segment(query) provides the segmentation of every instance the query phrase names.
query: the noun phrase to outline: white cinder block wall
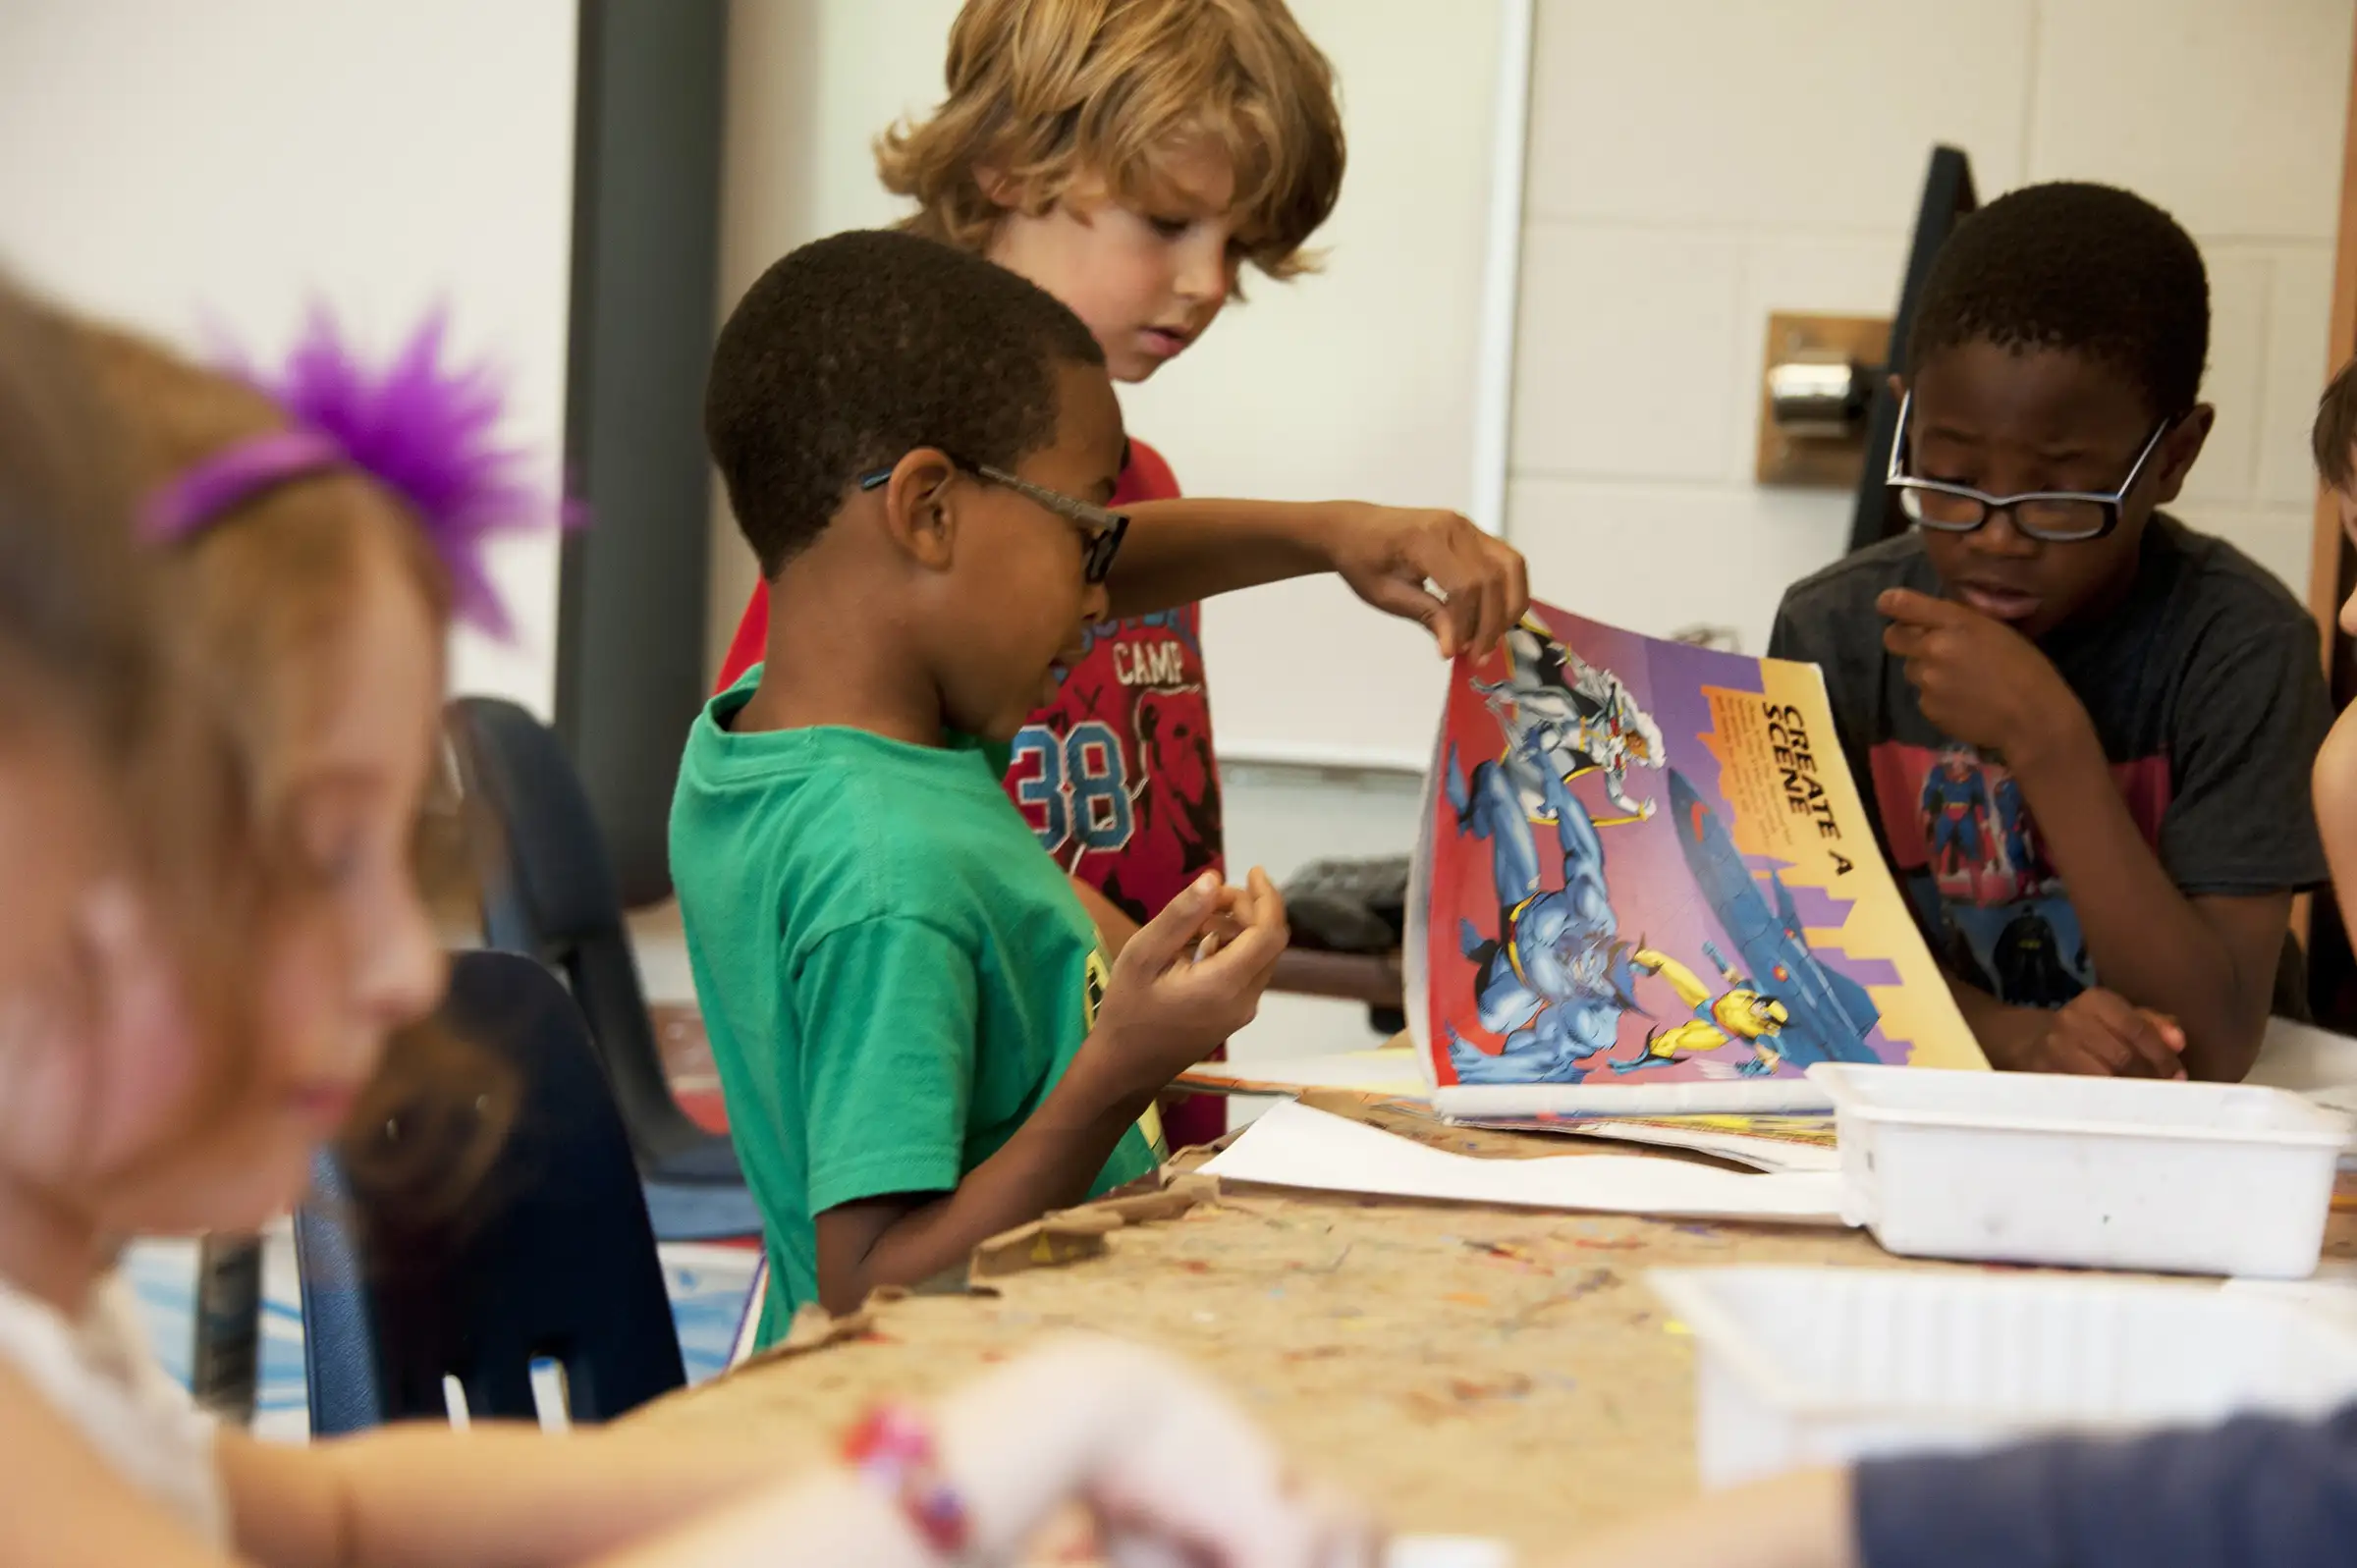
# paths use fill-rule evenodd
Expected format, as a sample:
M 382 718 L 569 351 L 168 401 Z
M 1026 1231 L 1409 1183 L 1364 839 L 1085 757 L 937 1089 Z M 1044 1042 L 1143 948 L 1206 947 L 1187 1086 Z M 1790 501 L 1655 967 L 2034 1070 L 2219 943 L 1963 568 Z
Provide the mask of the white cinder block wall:
M 1549 598 L 1656 633 L 1698 622 L 1730 625 L 1758 652 L 1782 585 L 1834 559 L 1845 540 L 1848 493 L 1762 490 L 1750 480 L 1762 345 L 1771 309 L 1891 313 L 1929 146 L 1943 138 L 1967 148 L 1984 197 L 2030 180 L 2086 176 L 2129 185 L 2175 212 L 2205 246 L 2218 321 L 2209 389 L 2221 416 L 2183 514 L 2235 539 L 2304 591 L 2310 499 L 2303 432 L 2321 381 L 2353 0 L 1537 0 L 1507 526 Z M 954 0 L 737 3 L 724 293 L 731 299 L 765 262 L 802 239 L 898 211 L 874 184 L 867 139 L 897 113 L 931 102 Z M 1365 254 L 1418 226 L 1470 221 L 1395 189 L 1384 141 L 1369 130 L 1345 200 L 1364 221 L 1336 227 L 1334 273 L 1288 290 L 1267 285 L 1204 351 L 1223 357 L 1290 316 L 1310 366 L 1262 385 L 1262 361 L 1182 364 L 1132 409 L 1199 491 L 1272 479 L 1227 468 L 1274 439 L 1312 444 L 1359 437 L 1346 405 L 1271 397 L 1308 381 L 1340 332 L 1398 347 L 1382 317 L 1337 321 L 1327 309 L 1351 268 L 1400 259 Z M 1225 780 L 1231 860 L 1285 875 L 1313 857 L 1403 850 L 1415 831 L 1415 779 L 1239 765 Z M 1398 102 L 1405 0 L 1294 0 L 1300 18 L 1343 69 L 1345 98 L 1364 111 Z M 1264 1057 L 1351 1048 L 1367 1040 L 1360 1008 L 1275 998 L 1236 1054 Z M 1418 8 L 1438 61 L 1464 81 L 1493 7 L 1468 1 Z M 1398 310 L 1464 317 L 1479 277 L 1403 283 Z M 715 585 L 715 658 L 751 579 L 724 568 Z M 1487 187 L 1487 147 L 1456 137 L 1464 187 Z M 1429 384 L 1428 363 L 1378 353 L 1404 384 Z M 1237 614 L 1295 609 L 1256 595 Z
M 560 480 L 570 292 L 576 15 L 568 0 L 415 0 L 399 6 L 320 5 L 298 0 L 215 0 L 199 7 L 122 0 L 15 0 L 0 7 L 0 270 L 79 307 L 131 323 L 203 353 L 215 328 L 266 362 L 284 350 L 314 300 L 331 305 L 370 354 L 384 354 L 432 306 L 449 308 L 453 362 L 489 362 L 510 395 L 502 436 L 532 455 L 552 491 Z M 451 686 L 551 711 L 555 682 L 558 541 L 538 534 L 493 545 L 490 568 L 518 628 L 505 643 L 463 628 L 453 633 Z
M 1775 309 L 1891 314 L 1929 148 L 1943 140 L 1967 150 L 1983 200 L 2022 183 L 2075 177 L 2125 185 L 2171 211 L 2200 242 L 2212 275 L 2214 333 L 2207 395 L 2220 409 L 2217 429 L 2177 511 L 2194 524 L 2228 536 L 2305 595 L 2313 489 L 2304 438 L 2322 379 L 2354 10 L 2346 0 L 1537 0 L 1507 533 L 1531 558 L 1533 581 L 1558 601 L 1657 634 L 1701 622 L 1739 628 L 1747 652 L 1763 649 L 1781 585 L 1833 560 L 1846 544 L 1848 493 L 1761 489 L 1751 479 L 1766 316 Z

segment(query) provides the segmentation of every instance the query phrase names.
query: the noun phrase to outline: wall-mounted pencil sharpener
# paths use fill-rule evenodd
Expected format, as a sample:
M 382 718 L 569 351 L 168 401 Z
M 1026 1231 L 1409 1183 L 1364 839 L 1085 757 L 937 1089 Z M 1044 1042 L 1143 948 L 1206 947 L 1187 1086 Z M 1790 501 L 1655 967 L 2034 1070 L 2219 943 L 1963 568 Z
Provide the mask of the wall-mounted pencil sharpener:
M 1864 443 L 1875 395 L 1886 374 L 1891 323 L 1885 318 L 1777 313 L 1769 317 L 1754 477 L 1762 484 L 1853 488 L 1859 476 Z

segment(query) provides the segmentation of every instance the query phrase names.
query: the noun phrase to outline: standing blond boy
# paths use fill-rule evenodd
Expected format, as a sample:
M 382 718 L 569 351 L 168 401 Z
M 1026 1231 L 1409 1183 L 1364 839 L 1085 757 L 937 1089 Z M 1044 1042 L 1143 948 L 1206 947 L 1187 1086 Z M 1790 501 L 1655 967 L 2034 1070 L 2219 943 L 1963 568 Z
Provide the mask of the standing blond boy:
M 1115 382 L 1143 383 L 1216 323 L 1245 265 L 1284 281 L 1315 264 L 1305 246 L 1339 199 L 1346 152 L 1332 69 L 1281 0 L 969 0 L 951 28 L 944 99 L 929 119 L 894 126 L 876 145 L 884 185 L 917 204 L 903 227 L 1004 264 L 1058 297 L 1090 328 Z M 1149 446 L 1132 439 L 1112 505 L 1134 519 L 1124 565 L 1158 590 L 1142 597 L 1114 582 L 1110 618 L 1091 627 L 1056 697 L 1020 730 L 1004 783 L 1043 846 L 1070 876 L 1112 948 L 1203 873 L 1223 871 L 1222 807 L 1196 600 L 1225 589 L 1332 570 L 1376 608 L 1429 624 L 1444 654 L 1496 641 L 1528 602 L 1520 556 L 1453 513 L 1341 503 L 1303 505 L 1181 499 L 1171 469 Z M 749 605 L 722 671 L 725 690 L 765 656 L 769 602 L 766 582 Z M 1199 1099 L 1164 1108 L 1174 1148 L 1223 1132 L 1224 1107 Z M 1178 609 L 1137 613 L 1178 583 Z

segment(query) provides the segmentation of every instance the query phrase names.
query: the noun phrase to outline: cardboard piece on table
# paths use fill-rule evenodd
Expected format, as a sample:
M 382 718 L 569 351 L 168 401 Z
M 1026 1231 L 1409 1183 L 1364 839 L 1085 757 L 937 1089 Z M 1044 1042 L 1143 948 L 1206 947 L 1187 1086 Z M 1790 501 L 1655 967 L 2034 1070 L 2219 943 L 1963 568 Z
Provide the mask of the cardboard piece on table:
M 1233 1182 L 1464 1203 L 1658 1216 L 1840 1224 L 1838 1176 L 1820 1172 L 1750 1174 L 1647 1157 L 1570 1156 L 1522 1160 L 1482 1160 L 1436 1149 L 1293 1103 L 1283 1103 L 1269 1110 L 1233 1146 L 1204 1167 L 1205 1173 Z
M 1177 1080 L 1177 1087 L 1210 1093 L 1260 1095 L 1296 1095 L 1307 1090 L 1358 1090 L 1421 1099 L 1429 1092 L 1420 1059 L 1412 1044 L 1404 1042 L 1376 1049 L 1298 1058 L 1245 1062 L 1208 1061 L 1189 1069 Z
M 967 1271 L 970 1279 L 992 1279 L 1042 1268 L 1058 1268 L 1103 1256 L 1107 1250 L 1106 1235 L 1128 1225 L 1146 1223 L 1178 1217 L 1200 1203 L 1217 1201 L 1220 1186 L 1214 1177 L 1182 1173 L 1160 1190 L 1129 1197 L 1103 1200 L 1081 1208 L 1062 1211 L 985 1241 L 973 1250 Z
M 1456 1122 L 1497 1131 L 1513 1131 L 1682 1150 L 1769 1172 L 1840 1170 L 1832 1118 L 1699 1115 L 1679 1118 L 1522 1118 Z
M 913 1291 L 896 1288 L 879 1289 L 853 1314 L 837 1319 L 815 1303 L 803 1304 L 781 1342 L 758 1353 L 752 1349 L 767 1287 L 767 1259 L 757 1269 L 727 1363 L 730 1370 L 796 1355 L 860 1336 L 871 1327 L 876 1308 L 911 1295 L 993 1294 L 991 1288 L 978 1282 L 1039 1268 L 1059 1267 L 1104 1255 L 1104 1235 L 1120 1227 L 1178 1217 L 1200 1203 L 1218 1201 L 1217 1178 L 1188 1173 L 1172 1174 L 1160 1188 L 1055 1214 L 980 1244 L 962 1267 L 948 1271 Z
M 883 1287 L 871 1292 L 855 1311 L 842 1316 L 832 1315 L 816 1302 L 805 1302 L 796 1312 L 785 1336 L 776 1344 L 733 1362 L 731 1368 L 764 1365 L 804 1355 L 836 1344 L 856 1339 L 869 1332 L 880 1310 L 909 1294 L 896 1287 Z
M 997 1278 L 1038 1268 L 1058 1268 L 1102 1257 L 1106 1251 L 1105 1232 L 1117 1226 L 1084 1222 L 1075 1217 L 1058 1216 L 1036 1221 L 993 1238 L 975 1247 L 969 1266 L 969 1277 L 977 1279 Z

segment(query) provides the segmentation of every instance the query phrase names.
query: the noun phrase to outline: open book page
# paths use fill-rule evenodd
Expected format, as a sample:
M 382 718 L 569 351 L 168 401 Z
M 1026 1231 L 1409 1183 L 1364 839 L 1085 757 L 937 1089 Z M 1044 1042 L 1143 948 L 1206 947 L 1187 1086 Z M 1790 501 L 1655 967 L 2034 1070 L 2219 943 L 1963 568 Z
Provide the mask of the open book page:
M 1411 897 L 1408 1010 L 1438 1108 L 1449 1115 L 1808 1113 L 1830 1108 L 1801 1075 L 1815 1061 L 1872 1061 L 1955 1066 L 1985 1065 L 1881 853 L 1836 738 L 1815 669 L 1645 638 L 1538 605 L 1494 656 L 1457 662 L 1436 749 Z

